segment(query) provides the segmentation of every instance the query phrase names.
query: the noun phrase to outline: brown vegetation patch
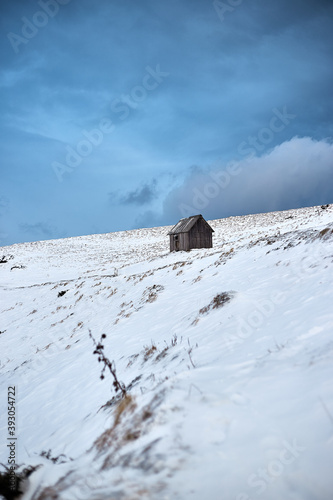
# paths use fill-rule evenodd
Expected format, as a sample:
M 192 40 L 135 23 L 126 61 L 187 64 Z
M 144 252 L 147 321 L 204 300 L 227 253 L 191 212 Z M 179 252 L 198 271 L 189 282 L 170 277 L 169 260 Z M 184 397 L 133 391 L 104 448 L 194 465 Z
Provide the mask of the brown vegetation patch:
M 209 304 L 199 310 L 199 314 L 203 315 L 208 313 L 211 309 L 216 309 L 222 307 L 229 302 L 233 298 L 234 294 L 233 292 L 224 292 L 220 294 L 217 294 Z M 193 322 L 192 324 L 197 324 Z
M 150 287 L 148 287 L 146 288 L 142 295 L 141 303 L 142 302 L 147 303 L 147 302 L 151 303 L 155 301 L 157 298 L 159 292 L 165 289 L 164 288 L 162 285 L 154 285 Z
M 118 425 L 125 415 L 133 412 L 137 406 L 133 397 L 128 394 L 120 400 L 117 405 L 114 412 L 114 419 L 113 426 L 102 433 L 95 441 L 93 446 L 100 452 L 101 452 L 113 445 L 116 439 L 114 435 Z M 120 429 L 118 433 L 121 433 Z
M 318 238 L 323 240 L 327 240 L 332 237 L 333 233 L 333 228 L 330 228 L 328 227 L 320 231 L 317 237 Z
M 144 349 L 144 356 L 143 354 L 144 362 L 145 362 L 152 356 L 153 356 L 156 351 L 157 351 L 157 347 L 153 344 L 150 346 L 145 346 Z

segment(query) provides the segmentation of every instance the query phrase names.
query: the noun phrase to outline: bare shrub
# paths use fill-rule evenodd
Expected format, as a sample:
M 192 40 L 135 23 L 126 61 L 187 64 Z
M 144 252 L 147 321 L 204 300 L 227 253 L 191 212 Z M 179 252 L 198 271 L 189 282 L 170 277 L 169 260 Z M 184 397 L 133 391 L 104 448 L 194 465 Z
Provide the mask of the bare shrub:
M 105 378 L 104 373 L 107 367 L 108 368 L 113 378 L 113 386 L 116 392 L 120 392 L 123 398 L 127 395 L 126 386 L 121 382 L 119 380 L 116 373 L 116 369 L 114 361 L 111 362 L 104 354 L 104 345 L 102 345 L 102 340 L 106 338 L 106 334 L 102 334 L 99 342 L 97 343 L 92 335 L 91 331 L 89 329 L 89 335 L 93 342 L 95 347 L 93 354 L 98 355 L 98 362 L 102 362 L 103 366 L 100 377 L 102 380 Z

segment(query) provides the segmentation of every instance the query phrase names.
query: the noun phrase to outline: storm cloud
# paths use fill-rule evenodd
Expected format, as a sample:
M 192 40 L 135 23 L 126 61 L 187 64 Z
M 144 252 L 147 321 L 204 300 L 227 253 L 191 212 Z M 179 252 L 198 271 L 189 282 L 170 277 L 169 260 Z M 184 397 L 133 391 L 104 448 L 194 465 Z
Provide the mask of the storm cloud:
M 204 0 L 137 1 L 89 0 L 17 0 L 0 2 L 1 64 L 0 144 L 2 149 L 0 197 L 8 199 L 6 215 L 1 217 L 1 244 L 32 240 L 39 237 L 56 237 L 129 229 L 141 222 L 153 226 L 159 221 L 171 223 L 179 216 L 177 191 L 182 185 L 194 188 L 212 166 L 245 161 L 249 147 L 257 158 L 266 157 L 270 151 L 302 138 L 321 144 L 333 138 L 333 2 L 321 0 L 254 0 L 250 2 L 208 2 Z M 211 212 L 218 217 L 231 211 L 238 213 L 311 204 L 318 200 L 332 202 L 331 192 L 323 190 L 320 183 L 309 184 L 309 167 L 298 166 L 299 188 L 292 191 L 290 178 L 282 165 L 273 168 L 274 176 L 252 163 L 224 192 L 238 188 L 224 203 L 219 195 L 209 201 Z M 294 117 L 287 125 L 268 132 L 275 110 L 284 110 Z M 37 224 L 54 227 L 52 234 L 36 232 Z M 273 184 L 260 193 L 255 185 L 267 185 Z M 55 172 L 54 164 L 62 165 L 62 172 Z M 174 178 L 173 187 L 163 180 Z M 282 177 L 286 183 L 284 192 L 280 186 Z M 230 7 L 221 13 L 221 3 Z M 254 190 L 260 199 L 252 202 Z M 112 205 L 109 195 L 116 192 Z
M 271 151 L 261 156 L 254 156 L 228 164 L 224 167 L 211 169 L 193 168 L 181 186 L 171 191 L 166 198 L 164 202 L 163 220 L 176 220 L 182 217 L 202 213 L 209 219 L 219 218 L 236 215 L 265 212 L 323 204 L 333 199 L 333 143 L 326 141 L 316 141 L 310 138 L 300 138 L 296 137 L 276 147 Z
M 154 200 L 157 196 L 156 187 L 157 183 L 155 179 L 150 183 L 148 183 L 138 188 L 123 195 L 119 195 L 119 193 L 115 192 L 111 192 L 109 195 L 110 202 L 113 204 L 130 205 L 135 205 L 140 206 L 148 204 Z

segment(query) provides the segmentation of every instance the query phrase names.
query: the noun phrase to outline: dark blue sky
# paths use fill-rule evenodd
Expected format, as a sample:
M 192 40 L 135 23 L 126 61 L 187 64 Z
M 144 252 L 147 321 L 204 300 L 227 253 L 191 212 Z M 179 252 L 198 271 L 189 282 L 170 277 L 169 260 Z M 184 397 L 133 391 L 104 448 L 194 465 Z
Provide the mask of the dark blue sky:
M 223 1 L 185 0 L 97 0 L 2 0 L 0 5 L 1 41 L 1 128 L 0 245 L 29 241 L 176 223 L 180 217 L 200 212 L 208 219 L 333 202 L 333 2 L 320 0 L 229 0 Z

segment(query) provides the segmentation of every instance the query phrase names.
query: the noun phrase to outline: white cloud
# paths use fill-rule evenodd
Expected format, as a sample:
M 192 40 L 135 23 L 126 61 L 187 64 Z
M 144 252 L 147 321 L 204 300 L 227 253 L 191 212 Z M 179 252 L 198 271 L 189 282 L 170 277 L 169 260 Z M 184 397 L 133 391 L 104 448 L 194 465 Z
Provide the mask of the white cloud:
M 210 170 L 198 168 L 192 170 L 181 186 L 169 192 L 164 202 L 163 222 L 173 220 L 196 213 L 202 213 L 208 218 L 214 218 L 251 213 L 256 213 L 329 203 L 333 201 L 333 144 L 328 141 L 317 141 L 307 137 L 301 138 L 295 137 L 289 141 L 283 143 L 260 157 L 254 156 L 217 169 Z

